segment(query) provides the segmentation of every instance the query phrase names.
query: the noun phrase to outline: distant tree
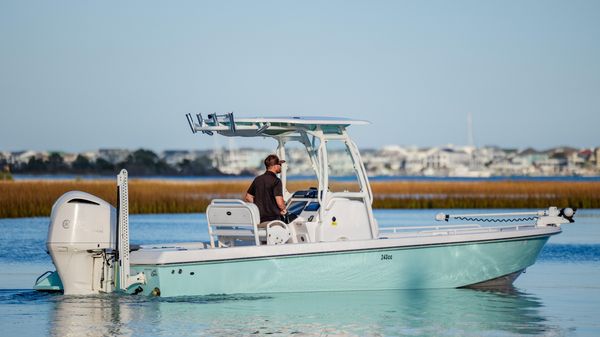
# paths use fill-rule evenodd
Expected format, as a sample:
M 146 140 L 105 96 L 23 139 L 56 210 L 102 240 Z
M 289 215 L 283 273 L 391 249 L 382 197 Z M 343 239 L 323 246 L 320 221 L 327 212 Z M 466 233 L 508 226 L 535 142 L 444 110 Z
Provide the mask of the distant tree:
M 102 158 L 98 158 L 93 165 L 95 173 L 100 174 L 115 174 L 116 170 L 115 165 L 108 161 Z
M 158 157 L 153 151 L 144 149 L 139 149 L 129 155 L 124 162 L 118 164 L 117 167 L 127 169 L 131 174 L 144 175 L 166 175 L 175 173 L 175 170 L 171 167 L 163 160 Z
M 199 176 L 207 176 L 222 175 L 216 168 L 212 166 L 212 162 L 207 156 L 203 156 L 191 161 L 188 159 L 183 160 L 177 164 L 178 172 L 180 175 Z
M 40 173 L 47 172 L 47 164 L 42 159 L 34 157 L 30 157 L 27 163 L 20 170 L 24 173 Z
M 135 151 L 129 156 L 130 161 L 135 164 L 139 164 L 149 166 L 153 165 L 159 161 L 159 158 L 157 154 L 150 150 L 143 149 L 139 149 Z
M 193 172 L 192 161 L 191 161 L 188 159 L 183 159 L 182 161 L 177 164 L 178 172 L 179 174 L 184 175 L 195 175 Z
M 79 154 L 75 160 L 72 164 L 72 170 L 76 173 L 87 173 L 91 172 L 94 167 L 93 166 L 87 157 L 83 156 Z
M 55 152 L 52 152 L 48 158 L 46 162 L 46 168 L 49 173 L 63 173 L 68 172 L 68 168 L 64 161 L 63 157 L 59 153 Z
M 83 155 L 79 154 L 70 166 L 66 164 L 61 154 L 57 152 L 51 153 L 46 161 L 35 157 L 31 157 L 26 164 L 16 164 L 10 165 L 9 169 L 14 173 L 53 174 L 62 174 L 66 173 L 77 174 L 91 173 L 101 175 L 116 175 L 120 169 L 126 168 L 130 174 L 139 176 L 150 175 L 178 175 L 201 176 L 216 176 L 223 175 L 219 170 L 212 165 L 212 160 L 206 155 L 201 156 L 193 160 L 186 159 L 175 165 L 170 165 L 151 150 L 143 149 L 139 149 L 131 153 L 123 162 L 114 164 L 102 158 L 98 158 L 93 162 Z

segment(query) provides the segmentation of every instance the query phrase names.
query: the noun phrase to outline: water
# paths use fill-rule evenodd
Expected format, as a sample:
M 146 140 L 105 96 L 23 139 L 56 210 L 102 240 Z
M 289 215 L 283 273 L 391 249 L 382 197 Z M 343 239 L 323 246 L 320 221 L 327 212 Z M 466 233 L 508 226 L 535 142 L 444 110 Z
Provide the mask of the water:
M 167 299 L 114 295 L 87 297 L 65 296 L 58 294 L 40 293 L 30 290 L 36 277 L 53 266 L 45 250 L 48 218 L 0 219 L 0 328 L 3 336 L 107 336 L 175 336 L 186 335 L 209 336 L 254 336 L 258 335 L 333 336 L 595 336 L 600 336 L 600 210 L 579 210 L 576 216 L 577 223 L 563 226 L 565 232 L 551 238 L 535 264 L 515 282 L 515 288 L 507 291 L 478 291 L 466 289 L 278 294 L 233 296 L 210 296 Z M 147 243 L 208 240 L 204 214 L 177 214 L 173 215 L 131 215 L 131 243 Z M 396 226 L 400 224 L 422 225 L 431 224 L 436 210 L 377 210 L 375 214 L 381 226 Z

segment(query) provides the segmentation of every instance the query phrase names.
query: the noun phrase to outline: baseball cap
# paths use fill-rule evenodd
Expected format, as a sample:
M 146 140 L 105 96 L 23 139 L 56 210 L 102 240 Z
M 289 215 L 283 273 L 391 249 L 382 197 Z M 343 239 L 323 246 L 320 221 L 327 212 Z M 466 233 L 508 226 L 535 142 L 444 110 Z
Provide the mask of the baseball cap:
M 268 155 L 264 161 L 265 167 L 268 168 L 272 166 L 278 165 L 282 164 L 286 162 L 285 160 L 280 160 L 278 156 L 273 154 L 269 155 L 269 157 Z

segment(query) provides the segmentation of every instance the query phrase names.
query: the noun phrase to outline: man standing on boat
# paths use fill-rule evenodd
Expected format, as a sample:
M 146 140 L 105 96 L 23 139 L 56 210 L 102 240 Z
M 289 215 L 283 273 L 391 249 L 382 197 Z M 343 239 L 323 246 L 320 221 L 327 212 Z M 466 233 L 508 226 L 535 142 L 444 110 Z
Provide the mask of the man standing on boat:
M 286 162 L 277 158 L 279 157 L 271 153 L 264 161 L 266 169 L 265 173 L 255 178 L 248 190 L 245 197 L 245 201 L 255 203 L 259 209 L 260 217 L 260 222 L 259 227 L 265 227 L 270 222 L 276 220 L 282 220 L 282 215 L 286 215 L 287 211 L 283 197 L 282 182 L 277 176 L 281 171 L 281 165 Z

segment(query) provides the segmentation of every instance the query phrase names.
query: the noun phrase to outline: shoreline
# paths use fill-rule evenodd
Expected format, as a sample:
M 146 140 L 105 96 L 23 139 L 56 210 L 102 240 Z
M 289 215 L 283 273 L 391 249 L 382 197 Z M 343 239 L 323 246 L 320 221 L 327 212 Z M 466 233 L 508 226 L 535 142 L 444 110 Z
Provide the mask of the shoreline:
M 372 181 L 371 186 L 374 194 L 373 209 L 437 209 L 456 208 L 460 209 L 493 208 L 546 208 L 550 206 L 582 208 L 600 208 L 600 182 L 514 181 Z M 203 212 L 213 198 L 242 198 L 252 179 L 248 179 L 187 181 L 171 180 L 170 181 L 130 179 L 130 210 L 131 214 L 194 213 Z M 14 218 L 44 216 L 49 216 L 53 204 L 63 193 L 73 190 L 80 190 L 97 196 L 114 205 L 116 204 L 116 182 L 109 180 L 16 180 L 14 181 L 0 181 L 0 218 Z M 315 186 L 315 181 L 288 181 L 288 187 L 291 192 Z M 344 190 L 356 190 L 356 186 L 347 182 L 331 183 L 330 188 L 335 191 Z

